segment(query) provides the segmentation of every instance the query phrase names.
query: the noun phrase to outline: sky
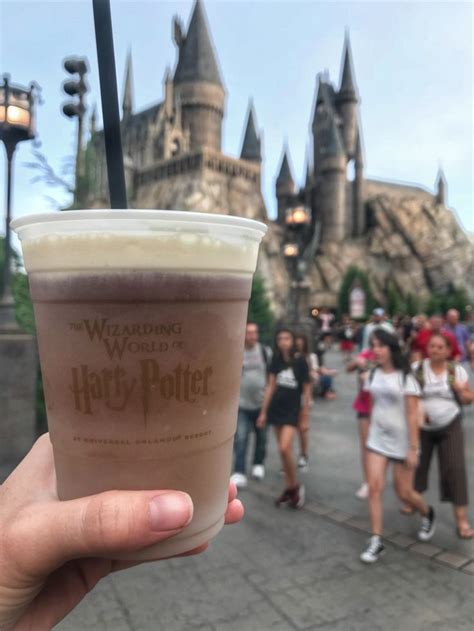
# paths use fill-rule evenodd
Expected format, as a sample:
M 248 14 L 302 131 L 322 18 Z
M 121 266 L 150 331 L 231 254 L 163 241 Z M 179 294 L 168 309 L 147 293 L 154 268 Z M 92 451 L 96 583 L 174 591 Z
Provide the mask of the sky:
M 467 230 L 474 231 L 473 188 L 473 3 L 465 2 L 382 1 L 352 2 L 203 0 L 227 93 L 227 108 L 224 122 L 223 151 L 230 155 L 239 156 L 249 97 L 253 98 L 259 128 L 263 131 L 263 191 L 270 217 L 275 215 L 274 181 L 280 164 L 284 141 L 288 143 L 296 182 L 303 182 L 317 74 L 328 69 L 332 82 L 339 84 L 345 28 L 349 29 L 357 84 L 361 98 L 360 113 L 364 143 L 366 177 L 415 183 L 432 190 L 440 164 L 448 181 L 448 201 Z M 43 152 L 58 172 L 75 148 L 75 122 L 61 115 L 61 84 L 67 77 L 61 59 L 71 55 L 87 56 L 90 67 L 88 104 L 100 102 L 91 0 L 45 1 L 0 0 L 0 73 L 9 72 L 12 81 L 26 86 L 34 79 L 41 86 L 43 103 L 38 107 L 37 124 Z M 173 15 L 179 14 L 187 27 L 193 2 L 146 0 L 127 1 L 111 0 L 119 94 L 123 91 L 125 62 L 128 48 L 132 50 L 136 111 L 162 100 L 162 81 L 167 64 L 174 68 L 178 55 L 171 36 Z M 33 171 L 25 165 L 31 158 L 32 142 L 23 142 L 17 151 L 14 176 L 13 217 L 54 209 L 48 196 L 60 202 L 66 199 L 62 192 L 41 182 L 32 183 Z M 5 199 L 5 156 L 0 152 L 0 200 Z

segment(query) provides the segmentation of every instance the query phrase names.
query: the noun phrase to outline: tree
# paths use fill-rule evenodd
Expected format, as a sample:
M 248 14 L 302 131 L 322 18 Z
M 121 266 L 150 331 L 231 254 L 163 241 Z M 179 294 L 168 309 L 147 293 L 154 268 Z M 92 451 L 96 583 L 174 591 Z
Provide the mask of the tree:
M 405 303 L 406 313 L 412 317 L 420 313 L 420 302 L 418 297 L 412 293 L 408 293 L 405 298 Z
M 248 311 L 247 319 L 256 323 L 259 327 L 260 335 L 260 339 L 264 344 L 272 344 L 272 337 L 275 320 L 267 294 L 264 280 L 258 272 L 253 276 L 252 289 Z
M 365 319 L 374 307 L 375 303 L 374 297 L 371 289 L 369 277 L 368 277 L 367 273 L 356 266 L 350 266 L 347 270 L 342 280 L 338 298 L 338 303 L 339 315 L 348 314 L 350 311 L 350 292 L 356 282 L 357 282 L 365 294 L 365 313 L 362 319 Z
M 33 306 L 30 296 L 28 278 L 26 274 L 19 270 L 21 264 L 21 260 L 17 252 L 13 251 L 13 260 L 14 268 L 12 278 L 12 291 L 14 302 L 15 316 L 18 324 L 22 330 L 32 335 L 36 334 Z M 37 370 L 36 395 L 36 424 L 38 433 L 44 433 L 47 429 L 46 412 L 40 367 L 38 363 Z M 0 236 L 0 283 L 3 283 L 3 272 L 4 260 L 5 238 Z
M 426 312 L 429 316 L 435 313 L 440 313 L 442 314 L 452 308 L 457 309 L 460 313 L 462 320 L 466 314 L 466 306 L 469 305 L 469 297 L 465 287 L 458 287 L 450 286 L 445 293 L 436 292 L 431 295 L 428 300 L 425 307 Z
M 392 317 L 398 314 L 403 313 L 406 311 L 405 301 L 402 295 L 398 289 L 394 281 L 390 280 L 388 284 L 387 290 L 386 301 L 386 307 L 388 314 Z
M 3 295 L 4 272 L 5 250 L 5 237 L 0 236 L 0 296 Z M 21 264 L 21 259 L 17 252 L 13 248 L 11 256 L 12 271 L 13 276 L 20 266 Z

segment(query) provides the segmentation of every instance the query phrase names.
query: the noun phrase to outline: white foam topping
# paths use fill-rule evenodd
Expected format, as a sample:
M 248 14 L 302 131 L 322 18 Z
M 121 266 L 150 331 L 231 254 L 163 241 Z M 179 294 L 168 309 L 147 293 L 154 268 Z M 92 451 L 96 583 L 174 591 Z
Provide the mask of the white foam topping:
M 266 230 L 265 225 L 255 221 L 220 215 L 171 211 L 68 211 L 61 213 L 24 217 L 13 222 L 12 227 L 17 231 L 22 243 L 25 267 L 29 271 L 129 269 L 152 269 L 246 273 L 254 273 L 256 265 L 259 243 Z

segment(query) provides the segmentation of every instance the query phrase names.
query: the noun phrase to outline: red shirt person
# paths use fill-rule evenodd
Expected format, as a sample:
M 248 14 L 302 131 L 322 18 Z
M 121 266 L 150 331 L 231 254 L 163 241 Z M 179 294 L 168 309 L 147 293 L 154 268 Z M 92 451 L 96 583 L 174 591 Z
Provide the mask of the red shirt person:
M 425 359 L 428 357 L 427 348 L 432 335 L 436 333 L 445 336 L 450 341 L 451 353 L 450 360 L 459 360 L 461 356 L 461 352 L 455 336 L 448 331 L 442 329 L 444 323 L 443 318 L 439 315 L 432 315 L 429 321 L 428 327 L 421 329 L 415 338 L 412 343 L 412 351 L 417 351 L 421 353 Z

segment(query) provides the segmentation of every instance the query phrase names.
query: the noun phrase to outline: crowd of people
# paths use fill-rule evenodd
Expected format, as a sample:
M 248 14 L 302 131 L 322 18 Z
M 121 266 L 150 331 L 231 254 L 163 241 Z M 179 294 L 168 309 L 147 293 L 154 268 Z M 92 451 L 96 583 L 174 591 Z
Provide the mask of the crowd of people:
M 246 462 L 250 435 L 256 434 L 250 477 L 260 481 L 264 478 L 268 426 L 272 425 L 281 461 L 281 471 L 285 478 L 285 487 L 274 503 L 297 509 L 305 504 L 305 491 L 302 475 L 309 467 L 310 408 L 317 397 L 333 400 L 336 396 L 334 382 L 337 372 L 327 367 L 324 358 L 326 351 L 338 343 L 347 372 L 355 372 L 357 376 L 357 392 L 353 405 L 358 421 L 363 481 L 355 493 L 359 499 L 367 501 L 372 535 L 360 557 L 363 562 L 374 563 L 384 554 L 383 529 L 383 495 L 388 467 L 392 465 L 393 488 L 401 503 L 400 510 L 405 515 L 419 513 L 418 540 L 426 542 L 432 540 L 436 527 L 436 511 L 422 496 L 427 489 L 432 458 L 436 450 L 439 463 L 440 501 L 452 503 L 457 536 L 470 540 L 474 535 L 467 513 L 468 497 L 463 428 L 463 407 L 474 401 L 474 391 L 469 384 L 467 368 L 474 365 L 474 330 L 470 321 L 462 324 L 458 310 L 451 309 L 444 315 L 388 318 L 383 308 L 377 307 L 368 322 L 358 324 L 345 314 L 339 321 L 328 309 L 320 312 L 318 332 L 313 340 L 288 328 L 278 328 L 272 349 L 260 343 L 258 325 L 254 322 L 247 323 L 237 429 L 234 446 L 235 464 L 232 480 L 239 489 L 248 485 Z

